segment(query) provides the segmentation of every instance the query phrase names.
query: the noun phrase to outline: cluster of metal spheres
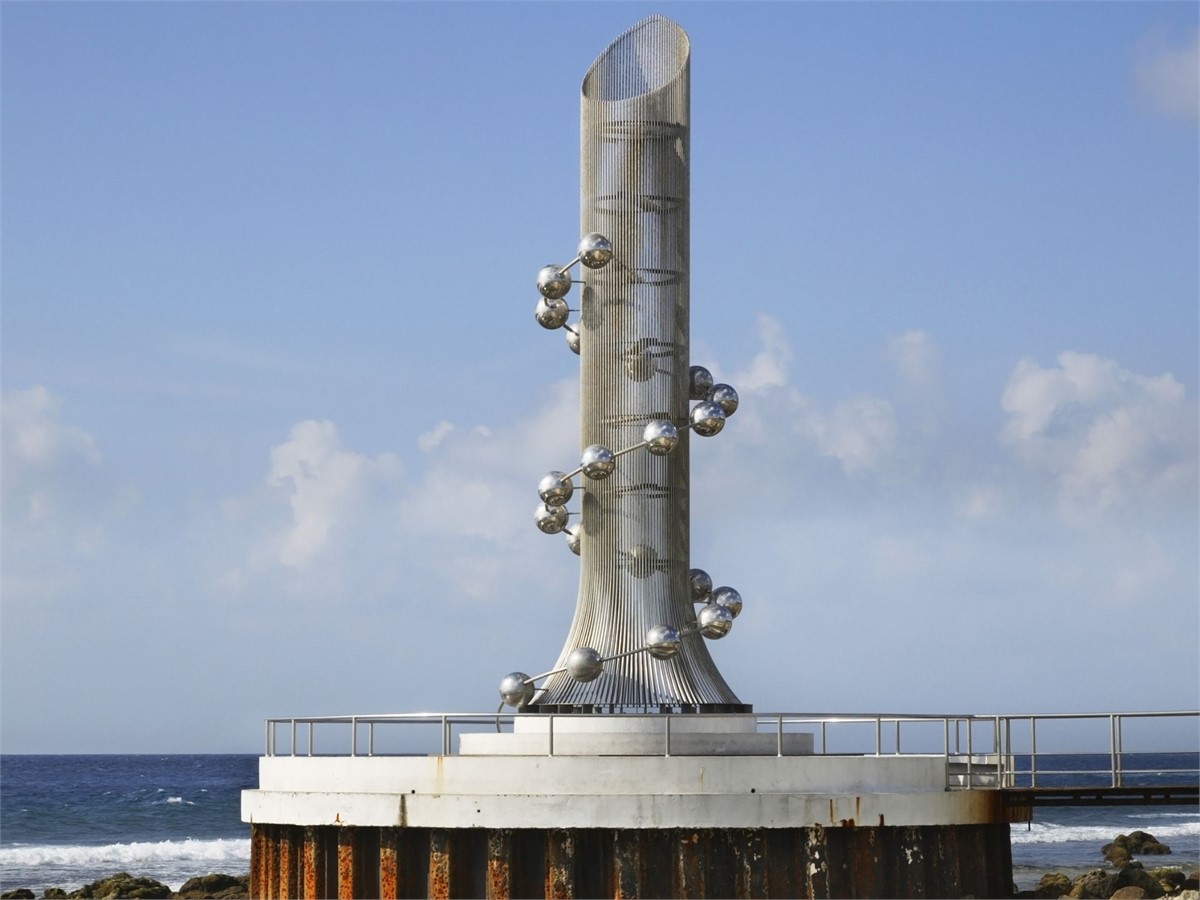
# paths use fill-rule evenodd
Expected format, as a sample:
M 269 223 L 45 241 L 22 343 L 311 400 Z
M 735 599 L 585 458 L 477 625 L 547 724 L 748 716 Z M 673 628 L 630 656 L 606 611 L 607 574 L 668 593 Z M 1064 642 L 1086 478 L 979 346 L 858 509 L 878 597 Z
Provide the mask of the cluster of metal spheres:
M 542 532 L 548 534 L 566 533 L 569 548 L 578 555 L 580 551 L 580 532 L 567 529 L 570 513 L 565 506 L 577 490 L 573 480 L 577 474 L 598 482 L 614 474 L 618 457 L 643 449 L 655 456 L 666 456 L 679 444 L 679 427 L 689 428 L 704 437 L 716 435 L 724 428 L 726 419 L 738 409 L 739 396 L 732 386 L 722 383 L 714 384 L 712 374 L 704 366 L 691 366 L 689 372 L 689 397 L 701 401 L 692 408 L 687 422 L 677 424 L 665 419 L 651 420 L 645 427 L 640 442 L 616 451 L 599 444 L 588 445 L 582 452 L 579 466 L 569 472 L 553 470 L 545 475 L 538 484 L 539 503 L 534 512 L 535 523 Z
M 574 282 L 568 272 L 578 262 L 591 269 L 600 269 L 611 261 L 613 253 L 610 241 L 601 234 L 592 232 L 580 239 L 575 259 L 565 265 L 551 264 L 542 267 L 537 273 L 536 284 L 541 296 L 535 308 L 535 319 L 543 327 L 550 330 L 565 328 L 567 344 L 574 353 L 580 354 L 581 338 L 578 328 L 567 325 L 571 309 L 564 299 Z
M 605 662 L 645 651 L 657 659 L 671 659 L 681 652 L 683 638 L 692 634 L 699 634 L 708 639 L 720 639 L 730 632 L 735 618 L 742 612 L 743 603 L 740 593 L 730 586 L 713 587 L 712 578 L 703 569 L 690 569 L 689 582 L 692 600 L 705 605 L 697 612 L 695 624 L 680 628 L 665 624 L 657 625 L 648 630 L 643 647 L 604 658 L 592 647 L 578 647 L 569 653 L 562 667 L 533 676 L 520 672 L 509 673 L 500 680 L 499 692 L 502 703 L 519 709 L 531 703 L 538 690 L 536 682 L 564 672 L 580 683 L 592 682 L 602 674 Z

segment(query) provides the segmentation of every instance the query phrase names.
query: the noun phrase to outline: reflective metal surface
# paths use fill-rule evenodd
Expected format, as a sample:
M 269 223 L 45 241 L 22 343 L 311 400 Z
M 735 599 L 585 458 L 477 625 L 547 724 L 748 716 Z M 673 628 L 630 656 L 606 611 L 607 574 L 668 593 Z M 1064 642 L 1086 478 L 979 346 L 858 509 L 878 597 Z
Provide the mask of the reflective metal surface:
M 537 274 L 536 283 L 539 292 L 548 299 L 558 299 L 563 297 L 570 291 L 572 283 L 570 273 L 560 271 L 562 267 L 556 264 L 548 264 L 540 269 Z
M 711 603 L 727 609 L 735 619 L 743 609 L 743 602 L 740 593 L 735 589 L 729 586 L 722 586 L 715 589 L 711 595 Z
M 714 381 L 711 373 L 705 366 L 694 365 L 689 368 L 689 399 L 696 400 L 702 400 L 707 399 L 709 392 L 713 388 Z
M 668 659 L 674 657 L 679 653 L 681 646 L 681 639 L 677 629 L 669 625 L 657 625 L 650 629 L 646 638 L 646 642 L 649 653 L 657 659 Z
M 565 665 L 568 674 L 577 682 L 586 683 L 593 681 L 602 673 L 604 664 L 600 654 L 595 649 L 588 647 L 581 647 L 574 650 L 568 655 Z
M 697 616 L 697 621 L 700 632 L 704 637 L 711 639 L 719 639 L 725 636 L 731 629 L 734 617 L 730 610 L 724 607 L 710 603 L 701 608 Z
M 502 677 L 499 686 L 499 693 L 502 701 L 509 706 L 520 708 L 526 706 L 532 698 L 536 688 L 529 680 L 529 676 L 522 672 L 514 672 Z
M 707 399 L 720 405 L 726 417 L 732 416 L 738 407 L 739 399 L 737 392 L 732 386 L 722 383 L 714 385 L 708 394 Z
M 671 452 L 677 445 L 679 441 L 678 429 L 670 422 L 666 420 L 653 420 L 644 428 L 642 438 L 650 453 L 659 456 L 663 456 Z
M 581 466 L 583 474 L 591 480 L 601 480 L 606 479 L 612 474 L 616 467 L 616 462 L 612 451 L 606 447 L 598 444 L 593 444 L 585 448 L 581 456 Z
M 594 648 L 605 659 L 604 676 L 584 684 L 565 672 L 547 676 L 533 708 L 689 706 L 700 711 L 742 705 L 716 668 L 702 637 L 688 626 L 696 621 L 689 576 L 690 455 L 689 398 L 702 400 L 713 385 L 711 373 L 694 398 L 690 351 L 690 45 L 681 27 L 663 17 L 651 15 L 618 37 L 595 61 L 584 78 L 581 93 L 581 233 L 602 233 L 611 244 L 612 259 L 603 269 L 589 269 L 587 252 L 581 245 L 578 294 L 580 366 L 580 444 L 587 489 L 581 492 L 580 528 L 588 537 L 581 544 L 579 593 L 574 616 L 554 669 L 563 668 L 576 648 Z M 646 427 L 657 420 L 673 423 L 678 438 L 669 453 L 666 429 L 655 429 L 651 452 L 622 454 L 619 466 L 597 459 L 598 448 L 629 448 L 651 439 Z M 676 653 L 667 664 L 648 651 L 647 634 L 657 625 L 688 630 L 675 641 L 663 639 L 660 653 Z M 724 422 L 720 404 L 711 403 Z
M 542 478 L 538 486 L 538 495 L 547 506 L 563 506 L 573 497 L 574 487 L 572 481 L 566 474 L 560 471 L 553 470 Z
M 568 325 L 565 329 L 565 339 L 568 346 L 574 354 L 579 355 L 581 351 L 581 336 L 578 329 Z
M 565 530 L 567 544 L 572 553 L 578 556 L 581 552 L 581 529 L 577 528 L 573 530 Z
M 611 261 L 613 254 L 612 244 L 607 238 L 598 233 L 593 232 L 584 236 L 579 243 L 577 252 L 580 260 L 584 266 L 593 269 L 601 268 Z
M 702 401 L 693 409 L 690 417 L 693 429 L 698 434 L 705 437 L 714 436 L 722 430 L 725 424 L 726 415 L 721 406 L 713 401 Z
M 557 534 L 565 528 L 568 520 L 568 512 L 564 506 L 550 506 L 542 502 L 535 510 L 535 522 L 539 530 L 547 534 Z
M 570 310 L 566 301 L 558 298 L 551 299 L 543 296 L 537 303 L 535 309 L 535 318 L 539 325 L 550 330 L 562 327 L 568 321 Z
M 711 577 L 705 570 L 697 568 L 691 568 L 688 575 L 691 598 L 695 602 L 706 602 L 713 588 L 713 581 Z

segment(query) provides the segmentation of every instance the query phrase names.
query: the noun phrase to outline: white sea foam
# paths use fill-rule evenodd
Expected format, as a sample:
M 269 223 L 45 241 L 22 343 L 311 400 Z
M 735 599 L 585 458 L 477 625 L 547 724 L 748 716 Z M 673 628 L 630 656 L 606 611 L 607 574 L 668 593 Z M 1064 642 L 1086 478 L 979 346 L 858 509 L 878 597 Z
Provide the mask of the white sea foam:
M 43 866 L 94 868 L 128 867 L 132 870 L 145 863 L 168 863 L 182 861 L 212 863 L 240 863 L 248 865 L 250 854 L 250 841 L 243 839 L 187 840 L 179 841 L 141 842 L 93 846 L 73 845 L 34 845 L 0 847 L 0 868 Z
M 1073 825 L 1067 826 L 1051 823 L 1035 823 L 1029 827 L 1020 823 L 1012 825 L 1011 836 L 1011 844 L 1060 843 L 1080 841 L 1102 844 L 1111 842 L 1116 835 L 1112 825 Z M 1168 838 L 1190 837 L 1195 838 L 1200 837 L 1200 820 L 1176 825 L 1154 826 L 1150 831 L 1156 838 L 1165 843 L 1169 843 Z

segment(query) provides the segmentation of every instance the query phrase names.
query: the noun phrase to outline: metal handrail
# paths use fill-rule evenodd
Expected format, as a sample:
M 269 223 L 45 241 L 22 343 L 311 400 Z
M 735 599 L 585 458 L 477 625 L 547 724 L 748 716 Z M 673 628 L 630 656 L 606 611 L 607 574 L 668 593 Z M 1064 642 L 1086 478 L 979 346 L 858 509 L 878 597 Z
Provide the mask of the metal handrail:
M 1200 710 L 1146 712 L 979 715 L 779 713 L 753 713 L 758 733 L 775 734 L 773 755 L 787 756 L 785 735 L 801 729 L 820 738 L 811 755 L 834 756 L 942 756 L 946 764 L 946 787 L 950 790 L 1012 787 L 1033 788 L 1045 786 L 1048 778 L 1107 776 L 1110 787 L 1122 787 L 1130 777 L 1164 773 L 1194 780 L 1200 779 L 1198 766 L 1149 770 L 1126 767 L 1123 727 L 1129 721 L 1192 718 L 1200 726 Z M 547 755 L 555 756 L 555 721 L 579 718 L 572 714 L 497 713 L 411 713 L 270 718 L 265 721 L 265 756 L 315 756 L 315 727 L 335 725 L 350 726 L 349 756 L 361 756 L 360 727 L 366 727 L 366 756 L 377 756 L 376 727 L 388 726 L 439 725 L 439 755 L 454 755 L 454 731 L 471 728 L 512 729 L 516 721 L 546 720 Z M 1107 740 L 1091 742 L 1086 750 L 1050 751 L 1039 749 L 1039 724 L 1044 747 L 1047 728 L 1060 723 L 1102 722 L 1107 721 Z M 846 730 L 867 725 L 874 735 L 854 751 L 830 752 L 830 732 Z M 1055 769 L 1045 767 L 1057 757 L 1078 754 L 1108 756 L 1108 770 Z M 631 712 L 616 715 L 631 718 L 663 719 L 664 742 L 659 754 L 667 758 L 673 754 L 671 722 L 681 716 L 654 712 Z M 913 741 L 912 727 L 936 728 L 940 740 Z M 1187 748 L 1137 752 L 1198 753 L 1197 741 Z M 290 739 L 286 752 L 280 752 L 280 728 Z M 303 751 L 299 742 L 300 726 L 305 726 Z M 892 748 L 885 747 L 884 734 L 891 734 Z M 976 729 L 987 733 L 976 743 Z M 1028 757 L 1028 768 L 1017 765 Z M 963 751 L 962 729 L 967 730 Z

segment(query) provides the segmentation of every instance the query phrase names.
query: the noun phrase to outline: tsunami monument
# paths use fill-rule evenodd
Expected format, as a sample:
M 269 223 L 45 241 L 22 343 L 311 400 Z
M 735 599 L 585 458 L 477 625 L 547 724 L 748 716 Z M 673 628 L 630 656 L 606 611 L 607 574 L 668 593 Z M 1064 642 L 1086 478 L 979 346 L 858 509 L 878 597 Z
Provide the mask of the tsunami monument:
M 361 716 L 269 721 L 257 789 L 243 792 L 242 818 L 251 824 L 251 891 L 258 897 L 527 897 L 1004 896 L 1012 890 L 1008 815 L 996 791 L 948 790 L 948 755 L 828 755 L 814 751 L 815 735 L 781 716 L 763 718 L 735 694 L 717 669 L 705 642 L 725 638 L 744 609 L 741 595 L 691 563 L 689 544 L 689 457 L 722 431 L 739 406 L 737 391 L 691 360 L 689 330 L 690 44 L 683 29 L 654 15 L 620 35 L 587 70 L 581 89 L 581 220 L 576 258 L 538 271 L 535 319 L 543 328 L 561 332 L 580 360 L 580 462 L 552 470 L 538 483 L 534 522 L 543 533 L 561 535 L 580 559 L 579 598 L 561 652 L 545 672 L 513 671 L 499 681 L 501 708 L 496 714 Z M 437 751 L 418 755 L 386 748 L 384 736 L 409 727 L 437 731 Z M 347 742 L 315 750 L 318 731 L 349 726 Z

